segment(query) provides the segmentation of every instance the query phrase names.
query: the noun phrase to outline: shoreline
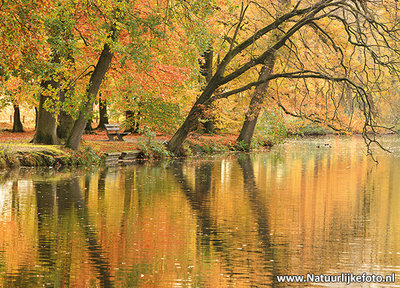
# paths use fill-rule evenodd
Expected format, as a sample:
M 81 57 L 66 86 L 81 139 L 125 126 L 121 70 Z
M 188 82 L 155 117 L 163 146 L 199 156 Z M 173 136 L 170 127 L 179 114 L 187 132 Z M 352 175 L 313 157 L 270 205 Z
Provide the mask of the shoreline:
M 0 171 L 3 170 L 18 168 L 59 168 L 70 167 L 107 166 L 117 166 L 136 165 L 140 161 L 147 162 L 176 159 L 183 159 L 201 157 L 216 155 L 222 155 L 234 153 L 246 153 L 245 151 L 233 150 L 215 151 L 211 153 L 198 153 L 194 155 L 161 157 L 154 155 L 148 157 L 144 156 L 144 152 L 141 150 L 134 150 L 118 152 L 110 152 L 99 155 L 92 150 L 81 151 L 69 154 L 60 155 L 54 154 L 46 150 L 10 153 L 0 149 Z M 260 151 L 268 151 L 268 147 L 261 149 L 253 149 L 249 152 Z
M 140 161 L 151 161 L 169 159 L 177 159 L 229 153 L 242 151 L 232 143 L 232 134 L 227 137 L 219 135 L 211 136 L 207 135 L 202 139 L 196 137 L 187 141 L 183 147 L 184 156 L 175 156 L 166 150 L 165 141 L 143 139 L 134 145 L 126 146 L 126 142 L 113 141 L 97 142 L 88 142 L 84 143 L 79 151 L 74 151 L 66 148 L 60 145 L 37 145 L 29 143 L 14 143 L 0 142 L 0 169 L 10 169 L 18 167 L 53 167 L 51 168 L 70 167 L 99 166 L 132 165 Z M 250 151 L 267 150 L 274 145 L 270 144 L 264 146 L 260 145 Z M 103 144 L 108 146 L 98 146 Z M 130 150 L 123 150 L 127 148 Z
M 207 136 L 200 142 L 198 137 L 188 140 L 183 147 L 184 151 L 184 156 L 175 156 L 170 154 L 166 149 L 164 142 L 156 139 L 149 141 L 147 140 L 139 142 L 132 149 L 119 151 L 115 149 L 110 151 L 103 151 L 98 147 L 92 143 L 85 143 L 79 151 L 74 151 L 58 145 L 38 145 L 27 143 L 14 143 L 0 142 L 0 170 L 21 167 L 46 167 L 50 168 L 73 167 L 98 166 L 134 165 L 141 161 L 148 162 L 162 160 L 198 157 L 244 152 L 269 151 L 269 149 L 279 143 L 266 143 L 269 145 L 258 145 L 247 151 L 235 146 L 233 142 L 227 141 L 222 141 L 220 136 Z M 325 137 L 334 134 L 320 135 L 296 136 L 292 135 L 284 140 Z M 107 144 L 115 144 L 115 148 L 122 143 L 118 141 L 114 142 L 104 142 Z M 354 136 L 359 134 L 347 135 Z

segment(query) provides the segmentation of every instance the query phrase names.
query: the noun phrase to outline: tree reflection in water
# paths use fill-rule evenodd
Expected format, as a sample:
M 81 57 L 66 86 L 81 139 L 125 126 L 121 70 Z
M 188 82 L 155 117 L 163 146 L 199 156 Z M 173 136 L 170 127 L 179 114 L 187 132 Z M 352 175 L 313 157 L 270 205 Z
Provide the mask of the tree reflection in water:
M 309 272 L 331 274 L 345 271 L 356 272 L 365 269 L 374 273 L 398 272 L 399 266 L 398 215 L 400 178 L 395 177 L 400 170 L 399 159 L 385 154 L 380 165 L 371 169 L 364 157 L 349 151 L 348 141 L 342 141 L 331 149 L 315 149 L 314 141 L 302 141 L 300 145 L 285 146 L 282 150 L 264 154 L 247 154 L 125 167 L 110 167 L 106 170 L 88 172 L 76 170 L 63 172 L 26 170 L 4 176 L 0 183 L 0 287 L 78 287 L 170 287 L 174 286 L 209 287 L 286 287 L 274 281 L 277 274 L 301 275 Z

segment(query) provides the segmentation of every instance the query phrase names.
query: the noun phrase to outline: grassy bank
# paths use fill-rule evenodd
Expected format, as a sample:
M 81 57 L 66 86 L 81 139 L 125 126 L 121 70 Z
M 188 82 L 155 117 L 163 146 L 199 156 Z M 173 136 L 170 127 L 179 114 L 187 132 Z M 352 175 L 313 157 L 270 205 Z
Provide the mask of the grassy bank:
M 107 138 L 102 131 L 94 135 L 85 135 L 84 140 L 79 151 L 73 151 L 60 145 L 37 145 L 29 143 L 33 134 L 29 132 L 23 133 L 19 133 L 16 137 L 12 137 L 16 134 L 6 131 L 0 131 L 0 168 L 25 167 L 50 167 L 73 166 L 98 165 L 109 162 L 107 158 L 134 152 L 139 159 L 161 159 L 173 157 L 167 150 L 165 144 L 170 136 L 165 136 L 161 135 L 150 137 L 131 135 L 124 141 L 106 141 Z M 237 136 L 232 134 L 210 135 L 193 134 L 189 137 L 184 145 L 184 154 L 188 157 L 193 157 L 206 154 L 224 153 L 237 150 L 238 147 L 234 145 Z
M 154 132 L 141 134 L 131 134 L 124 137 L 124 141 L 109 141 L 105 131 L 95 130 L 95 133 L 83 135 L 81 146 L 79 151 L 72 151 L 62 146 L 36 145 L 29 143 L 34 136 L 34 132 L 33 128 L 28 129 L 24 132 L 20 133 L 12 133 L 10 124 L 2 123 L 5 129 L 0 131 L 0 168 L 23 166 L 29 167 L 50 166 L 54 167 L 67 166 L 98 165 L 104 163 L 109 163 L 108 158 L 123 158 L 125 154 L 131 155 L 127 158 L 132 158 L 132 153 L 143 159 L 160 159 L 174 157 L 166 148 L 166 143 L 171 137 L 171 135 L 158 134 Z M 248 150 L 248 147 L 241 143 L 236 143 L 237 135 L 227 133 L 211 134 L 192 133 L 187 138 L 183 146 L 183 155 L 187 157 L 194 157 L 203 155 Z M 269 121 L 261 121 L 261 125 L 256 132 L 253 138 L 253 143 L 251 149 L 264 149 L 282 141 L 286 136 L 286 132 L 282 125 Z
M 70 150 L 64 149 L 60 146 L 46 145 L 20 144 L 6 144 L 2 143 L 0 146 L 0 168 L 10 168 L 22 166 L 25 167 L 38 167 L 43 166 L 52 167 L 69 166 L 90 165 L 103 163 L 102 155 L 93 151 L 93 149 L 88 148 L 75 152 Z

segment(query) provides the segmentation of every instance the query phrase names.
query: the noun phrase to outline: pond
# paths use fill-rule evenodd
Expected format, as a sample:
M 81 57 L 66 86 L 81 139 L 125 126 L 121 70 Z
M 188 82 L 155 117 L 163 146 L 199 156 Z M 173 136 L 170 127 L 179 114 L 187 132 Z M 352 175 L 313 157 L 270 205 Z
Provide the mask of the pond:
M 392 153 L 375 150 L 378 166 L 365 153 L 365 147 L 360 137 L 332 137 L 292 140 L 275 147 L 269 152 L 210 157 L 132 166 L 66 171 L 23 169 L 0 174 L 0 287 L 289 287 L 344 287 L 344 283 L 327 283 L 321 275 L 342 275 L 343 279 L 351 279 L 350 274 L 367 276 L 376 275 L 388 276 L 399 275 L 394 283 L 364 283 L 362 287 L 400 287 L 400 139 L 386 136 L 382 142 Z M 281 275 L 301 275 L 312 278 L 317 283 L 279 283 Z

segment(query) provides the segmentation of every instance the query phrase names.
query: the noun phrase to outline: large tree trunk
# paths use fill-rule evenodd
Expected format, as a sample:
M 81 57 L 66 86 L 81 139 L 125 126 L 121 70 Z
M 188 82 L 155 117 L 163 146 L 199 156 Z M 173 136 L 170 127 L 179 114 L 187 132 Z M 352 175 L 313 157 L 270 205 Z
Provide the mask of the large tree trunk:
M 74 82 L 71 83 L 68 79 L 63 78 L 64 86 L 60 91 L 59 98 L 60 106 L 61 108 L 58 117 L 57 135 L 60 139 L 65 140 L 67 139 L 71 132 L 72 128 L 74 124 L 74 119 L 70 114 L 65 111 L 64 105 L 67 99 L 69 99 L 73 96 L 75 88 Z M 73 51 L 71 47 L 67 46 L 66 54 L 65 56 L 67 60 L 70 64 L 73 70 L 75 65 L 75 60 L 73 55 Z M 67 39 L 73 39 L 73 34 L 71 30 L 65 30 Z
M 87 90 L 87 97 L 77 119 L 74 124 L 71 134 L 67 141 L 66 145 L 74 150 L 78 150 L 82 137 L 83 133 L 85 129 L 88 118 L 92 112 L 93 106 L 95 100 L 101 84 L 106 73 L 112 60 L 113 54 L 110 49 L 109 44 L 105 43 L 98 61 L 94 70 L 91 76 Z
M 109 121 L 107 113 L 107 103 L 106 99 L 102 99 L 102 95 L 100 93 L 99 102 L 99 123 L 96 129 L 105 129 L 105 128 L 104 124 L 109 124 Z
M 244 143 L 248 150 L 250 148 L 251 140 L 252 139 L 257 122 L 267 90 L 269 83 L 270 82 L 266 82 L 256 87 L 253 93 L 250 104 L 245 116 L 245 120 L 240 133 L 236 141 Z M 274 54 L 270 54 L 270 56 L 266 59 L 265 64 L 262 68 L 259 76 L 258 81 L 263 81 L 272 74 L 275 61 Z
M 59 124 L 57 127 L 57 136 L 61 139 L 67 139 L 72 129 L 74 122 L 73 117 L 63 110 L 65 109 L 61 109 L 58 119 Z M 59 102 L 64 103 L 65 102 L 67 90 L 62 90 L 60 93 Z
M 14 107 L 14 111 L 13 126 L 12 132 L 24 132 L 22 123 L 20 117 L 20 109 L 19 105 L 15 104 L 12 106 Z
M 74 121 L 72 117 L 64 111 L 61 111 L 58 120 L 59 118 L 59 124 L 57 127 L 57 136 L 61 139 L 67 139 L 71 131 L 74 124 Z
M 47 96 L 42 92 L 40 96 L 39 109 L 36 131 L 34 136 L 33 143 L 38 144 L 48 144 L 50 145 L 59 144 L 56 132 L 57 122 L 54 114 L 48 111 L 44 107 L 44 105 L 47 100 L 52 100 L 52 96 Z M 51 90 L 52 91 L 57 91 L 60 85 L 58 81 L 52 79 L 50 80 L 42 81 L 41 86 L 44 92 Z
M 184 141 L 193 127 L 198 123 L 198 120 L 202 114 L 204 110 L 208 108 L 213 101 L 209 101 L 211 96 L 215 91 L 218 86 L 217 82 L 219 77 L 215 76 L 209 83 L 206 88 L 197 100 L 193 106 L 184 122 L 177 131 L 172 137 L 168 143 L 168 150 L 174 154 L 178 155 L 182 154 L 181 148 Z
M 169 151 L 176 155 L 181 155 L 183 154 L 181 150 L 182 145 L 184 141 L 187 137 L 192 127 L 197 124 L 197 123 L 199 116 L 199 112 L 200 114 L 203 110 L 196 105 L 190 110 L 189 115 L 188 115 L 184 122 L 177 131 L 172 137 L 168 143 L 168 147 L 167 145 Z

